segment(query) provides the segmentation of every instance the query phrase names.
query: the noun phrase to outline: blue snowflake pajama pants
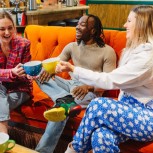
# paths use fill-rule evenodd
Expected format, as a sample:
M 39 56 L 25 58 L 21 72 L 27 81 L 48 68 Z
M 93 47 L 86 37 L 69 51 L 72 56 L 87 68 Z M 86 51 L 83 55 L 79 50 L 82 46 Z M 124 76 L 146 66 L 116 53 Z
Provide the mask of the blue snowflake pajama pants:
M 119 143 L 126 141 L 129 139 L 140 141 L 149 141 L 153 140 L 153 109 L 149 108 L 148 106 L 141 103 L 132 97 L 124 94 L 120 101 L 117 101 L 113 99 L 107 98 L 97 98 L 91 101 L 91 102 L 87 108 L 86 112 L 78 129 L 73 139 L 72 144 L 74 150 L 78 153 L 86 153 L 93 148 L 94 153 L 119 153 L 120 151 L 119 146 L 118 148 Z

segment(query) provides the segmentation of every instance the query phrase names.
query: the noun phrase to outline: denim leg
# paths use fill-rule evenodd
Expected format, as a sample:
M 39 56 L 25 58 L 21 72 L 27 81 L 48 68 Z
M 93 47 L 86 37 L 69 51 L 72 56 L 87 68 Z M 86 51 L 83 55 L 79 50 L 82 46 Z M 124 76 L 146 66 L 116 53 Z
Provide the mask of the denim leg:
M 84 98 L 85 99 L 79 100 L 81 99 L 76 99 L 75 97 L 75 102 L 80 105 L 81 105 L 82 108 L 86 108 L 89 104 L 91 101 L 91 100 L 96 98 L 96 95 L 92 92 L 88 92 Z
M 57 98 L 60 98 L 65 96 L 70 95 L 72 89 L 80 85 L 82 85 L 82 83 L 77 81 L 78 80 L 66 80 L 61 78 L 57 76 L 55 76 L 55 80 L 50 79 L 49 82 L 45 82 L 42 84 L 40 84 L 37 80 L 37 82 L 39 86 L 48 96 L 52 98 L 53 101 L 56 101 Z M 41 153 L 53 153 L 54 150 L 56 146 L 64 128 L 66 124 L 68 117 L 65 121 L 59 122 L 48 122 L 45 132 L 42 136 L 36 148 L 37 151 Z M 95 94 L 94 94 L 90 92 L 86 96 L 82 101 L 81 100 L 77 100 L 75 99 L 77 103 L 81 104 L 81 102 L 86 102 L 85 103 L 86 107 L 91 100 L 91 99 L 95 98 Z
M 9 119 L 9 104 L 7 100 L 7 92 L 6 94 L 7 89 L 1 84 L 0 85 L 0 121 L 5 121 Z
M 30 95 L 28 93 L 24 92 L 12 92 L 14 93 L 9 93 L 7 98 L 7 102 L 8 100 L 10 110 L 12 110 L 16 108 L 30 99 Z
M 47 82 L 44 82 L 42 85 L 37 79 L 36 81 L 39 86 L 43 92 L 45 92 L 55 103 L 56 99 L 67 96 L 68 95 L 70 95 L 70 93 L 66 90 L 64 88 L 65 85 L 67 88 L 68 80 L 62 79 L 61 77 L 62 82 L 61 80 L 61 84 L 58 83 L 57 85 L 57 81 L 56 76 L 54 81 L 52 78 Z
M 63 79 L 59 77 L 55 77 L 57 78 L 55 79 L 57 84 L 67 91 L 71 94 L 72 90 L 76 87 L 83 85 L 82 83 L 75 79 L 69 80 L 67 80 L 66 85 L 64 81 L 63 83 Z M 90 92 L 84 97 L 85 98 L 81 100 L 76 98 L 75 97 L 75 102 L 80 105 L 83 107 L 81 108 L 86 108 L 92 99 L 96 98 L 96 94 L 92 93 L 94 92 Z
M 41 153 L 53 153 L 56 146 L 62 133 L 68 119 L 67 117 L 67 119 L 61 122 L 48 122 L 47 126 L 45 130 L 45 132 L 42 136 L 35 150 Z
M 69 80 L 68 79 L 65 83 L 63 80 L 63 79 L 57 76 L 56 75 L 55 80 L 58 86 L 60 86 L 64 89 L 71 94 L 71 91 L 76 87 L 83 85 L 82 83 L 75 79 Z M 92 99 L 96 98 L 96 96 L 93 92 L 89 92 L 84 98 L 85 99 L 80 100 L 80 99 L 75 98 L 75 102 L 80 105 L 83 107 L 81 108 L 86 108 L 88 104 L 89 104 Z
M 7 95 L 7 90 L 1 83 L 0 86 L 0 121 L 5 121 L 10 119 L 10 110 L 13 110 L 14 109 L 20 105 L 24 102 L 26 102 L 29 98 L 30 100 L 30 96 L 25 92 L 16 92 L 8 93 Z
M 66 80 L 57 76 L 55 76 L 55 80 L 51 79 L 47 82 L 45 82 L 42 84 L 40 84 L 38 80 L 36 81 L 39 86 L 43 92 L 45 92 L 54 102 L 59 98 L 64 97 L 71 94 L 71 92 L 74 88 L 78 86 L 83 85 L 82 83 L 77 80 L 73 79 L 74 80 Z M 92 99 L 96 98 L 96 95 L 94 93 L 90 92 L 85 96 L 86 97 L 82 100 L 79 100 L 75 98 L 75 101 L 78 105 L 79 104 L 84 108 L 86 108 L 88 104 L 89 104 Z

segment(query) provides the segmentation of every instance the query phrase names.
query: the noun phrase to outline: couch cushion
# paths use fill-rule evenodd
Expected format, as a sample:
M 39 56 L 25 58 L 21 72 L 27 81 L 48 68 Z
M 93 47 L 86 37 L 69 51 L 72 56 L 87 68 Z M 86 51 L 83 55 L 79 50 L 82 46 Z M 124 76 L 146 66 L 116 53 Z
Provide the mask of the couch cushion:
M 126 40 L 126 33 L 125 31 L 109 30 L 104 30 L 105 39 L 106 43 L 112 47 L 115 51 L 118 59 L 119 60 L 121 53 L 123 48 L 125 48 Z
M 75 41 L 75 28 L 71 27 L 64 29 L 61 27 L 55 26 L 49 27 L 51 26 L 45 26 L 29 25 L 31 26 L 27 26 L 25 30 L 25 37 L 31 41 L 31 46 L 30 50 L 32 55 L 32 60 L 42 60 L 46 59 L 50 57 L 54 57 L 58 56 L 65 45 L 71 42 Z

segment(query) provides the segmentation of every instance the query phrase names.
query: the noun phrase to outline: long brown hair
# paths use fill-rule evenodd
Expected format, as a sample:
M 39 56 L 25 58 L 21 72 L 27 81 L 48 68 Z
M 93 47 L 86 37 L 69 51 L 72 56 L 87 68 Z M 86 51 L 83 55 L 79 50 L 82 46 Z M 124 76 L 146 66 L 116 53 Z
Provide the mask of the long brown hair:
M 147 5 L 142 5 L 134 7 L 131 11 L 135 13 L 136 15 L 136 20 L 134 32 L 134 38 L 131 40 L 127 40 L 127 48 L 134 48 L 143 43 L 149 42 L 150 43 L 153 45 L 153 6 Z

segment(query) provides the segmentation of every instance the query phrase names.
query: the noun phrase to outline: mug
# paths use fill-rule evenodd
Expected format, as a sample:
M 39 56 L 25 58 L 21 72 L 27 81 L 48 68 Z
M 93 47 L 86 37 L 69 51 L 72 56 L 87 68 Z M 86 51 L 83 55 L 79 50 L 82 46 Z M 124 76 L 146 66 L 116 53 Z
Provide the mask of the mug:
M 5 133 L 1 132 L 0 133 L 0 153 L 5 153 L 7 151 L 11 150 L 15 145 L 15 141 L 14 140 L 10 140 L 9 137 L 9 135 Z
M 66 0 L 66 5 L 67 7 L 71 7 L 74 6 L 75 2 L 74 0 Z
M 31 62 L 27 62 L 23 64 L 23 68 L 26 74 L 30 75 L 31 76 L 36 76 L 40 73 L 42 68 L 42 64 L 41 61 L 29 61 Z
M 53 58 L 50 58 L 42 61 L 42 66 L 44 69 L 46 71 L 51 74 L 54 74 L 55 72 L 56 66 L 58 63 L 60 59 L 57 57 Z
M 33 11 L 31 10 L 37 10 L 37 4 L 36 0 L 29 0 L 29 10 Z

